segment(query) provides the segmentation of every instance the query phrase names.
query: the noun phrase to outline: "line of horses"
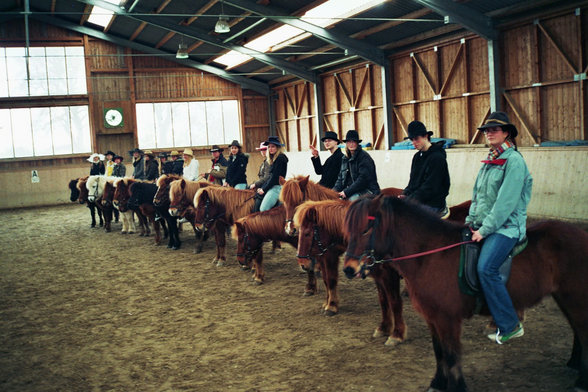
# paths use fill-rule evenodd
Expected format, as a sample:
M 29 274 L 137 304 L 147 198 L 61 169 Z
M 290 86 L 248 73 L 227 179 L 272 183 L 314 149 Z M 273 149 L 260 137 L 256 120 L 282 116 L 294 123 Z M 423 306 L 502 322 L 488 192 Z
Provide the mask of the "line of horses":
M 393 257 L 410 255 L 460 242 L 460 233 L 469 209 L 470 201 L 451 207 L 449 219 L 444 221 L 417 205 L 398 198 L 401 189 L 387 187 L 378 197 L 364 197 L 353 203 L 339 199 L 338 194 L 311 181 L 303 175 L 287 180 L 281 179 L 280 205 L 268 211 L 253 213 L 255 192 L 213 185 L 207 182 L 189 181 L 173 175 L 162 175 L 155 184 L 124 178 L 92 176 L 70 181 L 71 200 L 87 204 L 92 214 L 92 226 L 96 226 L 93 209 L 98 209 L 101 224 L 109 231 L 113 213 L 118 210 L 123 217 L 123 233 L 135 232 L 132 214 L 138 215 L 140 235 L 150 235 L 152 225 L 157 245 L 162 242 L 161 227 L 170 248 L 177 249 L 181 246 L 177 221 L 180 216 L 191 223 L 196 237 L 195 253 L 199 253 L 209 233 L 213 233 L 217 251 L 213 261 L 218 267 L 226 264 L 226 235 L 230 228 L 237 242 L 236 259 L 241 268 L 252 270 L 252 279 L 257 284 L 264 283 L 263 243 L 271 241 L 274 248 L 284 241 L 297 249 L 297 262 L 308 275 L 304 296 L 317 293 L 316 277 L 319 270 L 326 289 L 326 300 L 321 310 L 329 317 L 338 313 L 339 297 L 337 288 L 340 258 L 344 255 L 343 271 L 348 278 L 372 276 L 376 285 L 382 318 L 373 336 L 387 336 L 386 345 L 395 345 L 405 340 L 407 328 L 403 319 L 400 280 L 404 278 L 411 302 L 427 323 L 431 333 L 437 366 L 429 391 L 467 391 L 461 368 L 461 348 L 460 337 L 462 320 L 473 316 L 478 300 L 461 292 L 458 286 L 459 248 L 394 262 Z M 574 330 L 574 348 L 568 365 L 579 370 L 577 389 L 588 390 L 588 293 L 583 282 L 588 276 L 588 233 L 570 224 L 557 221 L 545 221 L 528 227 L 529 245 L 514 259 L 508 289 L 518 311 L 536 304 L 546 295 L 551 294 Z M 484 306 L 481 314 L 490 314 Z

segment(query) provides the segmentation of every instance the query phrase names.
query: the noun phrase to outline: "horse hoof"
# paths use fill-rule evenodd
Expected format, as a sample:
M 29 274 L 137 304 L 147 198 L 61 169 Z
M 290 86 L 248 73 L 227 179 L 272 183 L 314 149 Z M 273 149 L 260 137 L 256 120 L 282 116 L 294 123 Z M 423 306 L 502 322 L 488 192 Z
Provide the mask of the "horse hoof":
M 374 338 L 378 338 L 386 336 L 386 334 L 379 328 L 377 328 L 374 332 L 372 336 Z
M 174 246 L 170 244 L 169 245 L 168 243 L 167 248 L 171 248 Z
M 121 231 L 120 234 L 127 234 L 127 232 L 125 231 Z
M 384 345 L 389 347 L 393 347 L 401 343 L 402 342 L 400 339 L 389 336 Z
M 303 294 L 304 297 L 313 296 L 314 294 L 314 292 L 312 291 L 305 291 Z
M 128 234 L 134 234 L 134 232 L 133 231 L 129 231 Z
M 337 313 L 339 312 L 335 311 L 329 309 L 325 309 L 324 311 L 324 315 L 330 317 L 337 315 Z
M 217 267 L 222 267 L 226 265 L 226 262 L 223 260 L 219 260 L 216 264 Z
M 259 279 L 254 279 L 254 284 L 258 286 L 263 284 L 263 281 Z

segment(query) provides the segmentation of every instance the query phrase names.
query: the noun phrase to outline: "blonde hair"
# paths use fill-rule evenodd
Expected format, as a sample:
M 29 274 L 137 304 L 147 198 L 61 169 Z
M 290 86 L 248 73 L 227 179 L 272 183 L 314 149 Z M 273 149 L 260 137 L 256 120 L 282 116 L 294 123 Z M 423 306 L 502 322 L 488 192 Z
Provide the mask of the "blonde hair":
M 266 162 L 270 165 L 272 165 L 275 160 L 279 155 L 283 153 L 282 149 L 284 148 L 280 146 L 277 146 L 277 148 L 276 152 L 273 156 L 269 153 L 269 149 L 267 150 L 266 151 Z

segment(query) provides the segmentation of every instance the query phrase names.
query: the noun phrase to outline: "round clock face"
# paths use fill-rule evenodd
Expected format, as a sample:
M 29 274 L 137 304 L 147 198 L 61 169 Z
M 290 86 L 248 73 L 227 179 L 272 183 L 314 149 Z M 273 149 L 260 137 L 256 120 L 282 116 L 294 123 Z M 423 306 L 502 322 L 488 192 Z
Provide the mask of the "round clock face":
M 122 115 L 119 110 L 113 109 L 112 109 L 105 112 L 105 120 L 108 125 L 113 126 L 117 126 L 121 124 L 123 119 Z

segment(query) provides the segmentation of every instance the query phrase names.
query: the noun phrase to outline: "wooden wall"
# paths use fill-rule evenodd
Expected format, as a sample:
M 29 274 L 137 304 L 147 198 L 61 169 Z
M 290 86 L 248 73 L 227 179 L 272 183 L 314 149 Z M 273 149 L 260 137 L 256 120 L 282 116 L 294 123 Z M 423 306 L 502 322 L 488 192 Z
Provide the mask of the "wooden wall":
M 588 7 L 578 12 L 574 8 L 559 14 L 532 20 L 524 20 L 503 28 L 499 39 L 500 63 L 501 106 L 519 130 L 518 145 L 523 146 L 534 146 L 546 141 L 588 140 L 588 98 L 586 74 L 588 70 L 587 52 Z M 393 139 L 390 144 L 404 139 L 408 122 L 421 120 L 436 137 L 455 138 L 460 145 L 478 145 L 484 143 L 484 137 L 477 130 L 490 113 L 490 85 L 488 75 L 488 48 L 487 41 L 473 34 L 463 33 L 432 44 L 397 53 L 390 57 L 392 86 L 390 93 L 393 113 Z M 373 143 L 376 149 L 387 149 L 383 128 L 381 81 L 379 66 L 360 64 L 322 75 L 324 116 L 324 129 L 336 131 L 342 137 L 348 129 L 357 129 L 364 141 Z M 278 98 L 275 104 L 277 122 L 290 151 L 307 150 L 306 141 L 315 141 L 315 116 L 313 86 L 302 81 L 275 88 Z

